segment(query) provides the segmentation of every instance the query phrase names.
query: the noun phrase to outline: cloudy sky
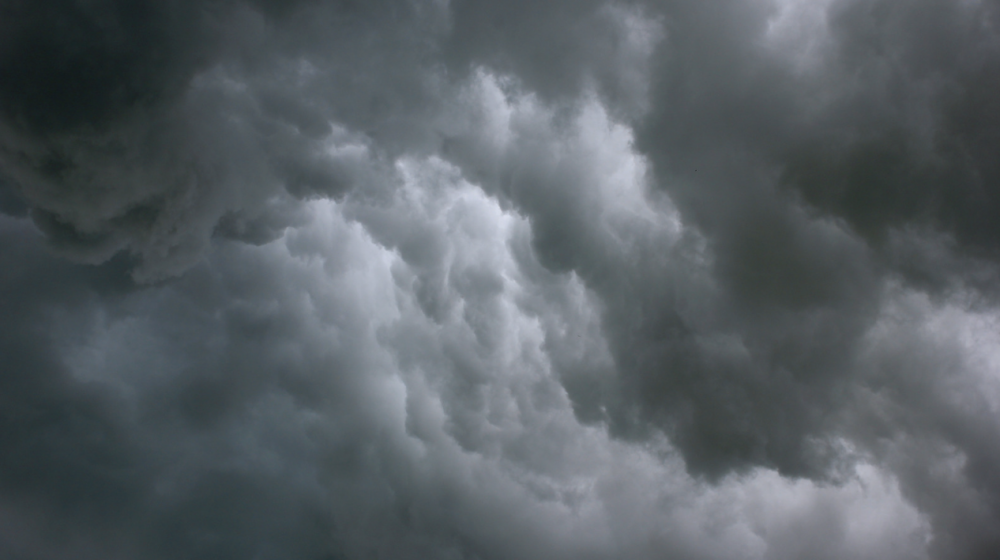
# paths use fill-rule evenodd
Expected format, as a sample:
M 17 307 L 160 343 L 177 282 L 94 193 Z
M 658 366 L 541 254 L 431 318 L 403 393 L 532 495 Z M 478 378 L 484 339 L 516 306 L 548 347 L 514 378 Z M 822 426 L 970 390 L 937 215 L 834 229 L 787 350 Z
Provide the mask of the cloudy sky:
M 0 0 L 0 556 L 14 560 L 615 560 L 988 560 L 1000 552 L 1000 4 L 980 0 Z

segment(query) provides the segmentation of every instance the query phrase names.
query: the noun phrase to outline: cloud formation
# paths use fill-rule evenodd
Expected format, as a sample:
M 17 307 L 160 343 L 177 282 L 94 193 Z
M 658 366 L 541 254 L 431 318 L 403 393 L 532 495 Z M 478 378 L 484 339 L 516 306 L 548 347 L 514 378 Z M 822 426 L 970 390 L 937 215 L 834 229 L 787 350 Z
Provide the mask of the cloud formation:
M 73 558 L 529 559 L 533 558 L 986 559 L 1000 553 L 1000 399 L 996 233 L 1000 107 L 993 94 L 1000 71 L 1000 11 L 990 2 L 854 0 L 445 1 L 0 0 L 0 447 L 0 553 L 14 559 Z

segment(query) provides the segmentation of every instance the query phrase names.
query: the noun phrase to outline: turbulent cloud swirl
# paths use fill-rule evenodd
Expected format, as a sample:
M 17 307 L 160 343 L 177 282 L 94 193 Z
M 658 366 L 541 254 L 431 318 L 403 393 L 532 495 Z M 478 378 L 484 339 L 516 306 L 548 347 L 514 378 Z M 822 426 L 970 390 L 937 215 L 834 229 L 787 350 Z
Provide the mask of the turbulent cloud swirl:
M 1000 556 L 1000 330 L 1000 6 L 981 0 L 548 0 L 296 0 L 0 0 L 0 555 L 17 560 L 76 558 L 419 559 L 986 559 Z

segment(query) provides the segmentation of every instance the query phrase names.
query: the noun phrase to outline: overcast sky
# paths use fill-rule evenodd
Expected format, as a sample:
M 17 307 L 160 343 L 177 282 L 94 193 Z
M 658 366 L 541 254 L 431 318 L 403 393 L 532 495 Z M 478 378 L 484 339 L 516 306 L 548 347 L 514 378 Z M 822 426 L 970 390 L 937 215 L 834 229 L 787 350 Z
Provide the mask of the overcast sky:
M 987 560 L 1000 557 L 1000 5 L 989 0 L 0 0 L 0 556 L 14 560 Z

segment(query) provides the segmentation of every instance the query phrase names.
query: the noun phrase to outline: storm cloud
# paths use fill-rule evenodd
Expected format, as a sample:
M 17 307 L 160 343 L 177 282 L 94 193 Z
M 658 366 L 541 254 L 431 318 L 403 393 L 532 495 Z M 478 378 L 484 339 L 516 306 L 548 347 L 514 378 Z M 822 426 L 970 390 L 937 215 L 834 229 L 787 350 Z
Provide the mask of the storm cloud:
M 75 558 L 514 559 L 988 559 L 1000 554 L 1000 228 L 1000 9 L 994 2 L 927 0 L 550 0 L 546 2 L 469 0 L 170 0 L 0 0 L 0 554 L 19 560 Z

